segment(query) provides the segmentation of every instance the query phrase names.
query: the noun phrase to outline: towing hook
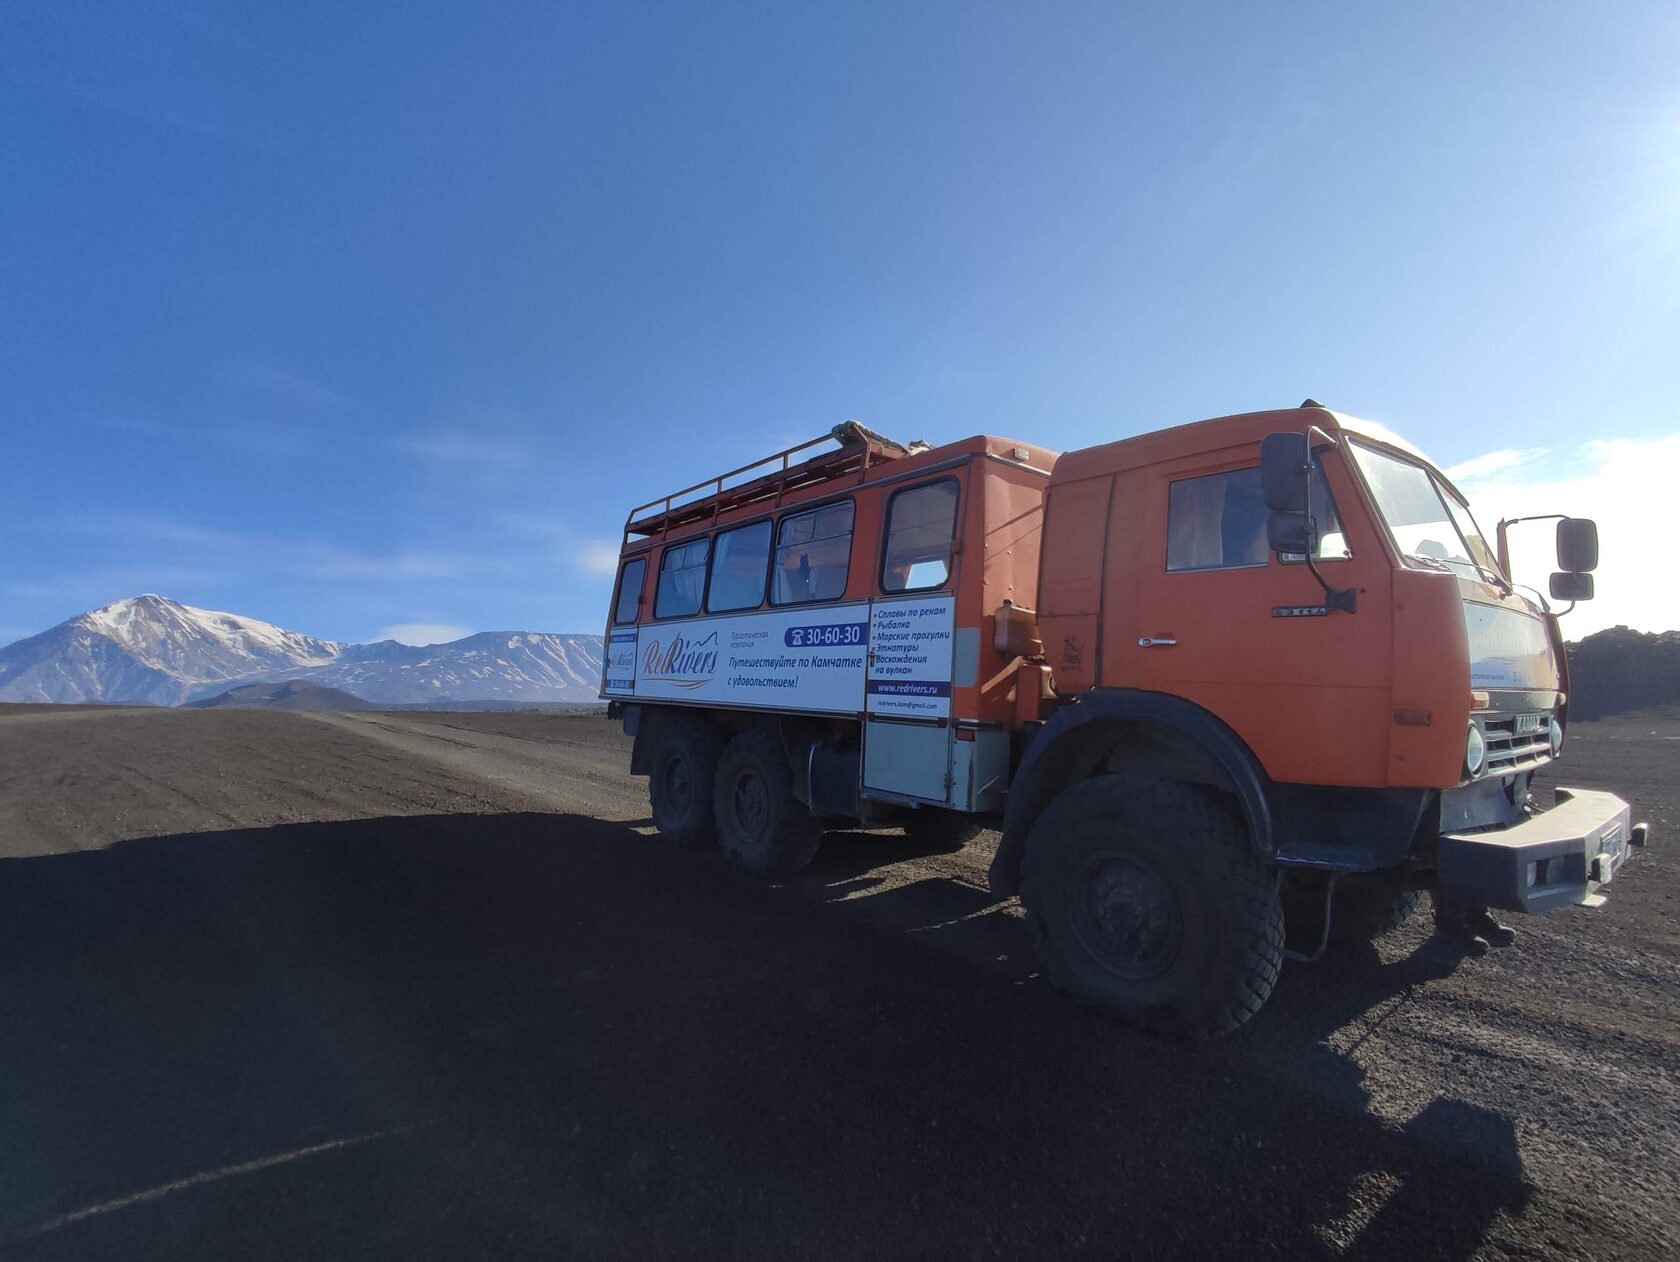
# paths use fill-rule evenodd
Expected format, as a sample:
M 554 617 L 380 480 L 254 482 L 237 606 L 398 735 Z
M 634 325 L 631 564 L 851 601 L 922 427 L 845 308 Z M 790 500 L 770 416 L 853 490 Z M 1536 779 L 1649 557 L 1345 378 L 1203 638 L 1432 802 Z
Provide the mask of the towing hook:
M 1643 848 L 1647 843 L 1649 826 L 1648 822 L 1643 821 L 1633 825 L 1630 831 L 1629 841 L 1632 846 Z

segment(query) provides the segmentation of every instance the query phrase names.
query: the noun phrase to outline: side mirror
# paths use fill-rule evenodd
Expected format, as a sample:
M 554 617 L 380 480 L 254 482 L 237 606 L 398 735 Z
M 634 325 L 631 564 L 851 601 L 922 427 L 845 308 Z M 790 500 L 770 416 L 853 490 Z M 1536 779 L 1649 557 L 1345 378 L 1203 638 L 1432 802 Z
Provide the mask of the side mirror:
M 1549 593 L 1554 600 L 1575 602 L 1594 599 L 1594 579 L 1591 573 L 1573 572 L 1555 572 L 1549 578 Z
M 1556 532 L 1557 561 L 1560 569 L 1572 574 L 1587 575 L 1597 567 L 1599 556 L 1597 529 L 1594 520 L 1581 518 L 1564 518 L 1558 522 Z M 1587 595 L 1569 599 L 1591 599 L 1591 585 L 1589 581 Z M 1552 582 L 1555 588 L 1558 575 L 1554 576 Z
M 1260 467 L 1263 497 L 1267 509 L 1274 513 L 1304 514 L 1308 512 L 1308 472 L 1310 457 L 1307 436 L 1303 433 L 1273 433 L 1262 439 Z
M 1275 552 L 1311 555 L 1313 545 L 1308 498 L 1308 467 L 1310 455 L 1306 434 L 1300 433 L 1275 433 L 1266 436 L 1261 443 L 1261 478 L 1263 498 L 1267 509 L 1267 538 L 1270 549 Z
M 1268 512 L 1266 522 L 1268 546 L 1273 552 L 1295 554 L 1294 560 L 1299 560 L 1302 555 L 1310 555 L 1315 549 L 1309 517 L 1304 513 Z

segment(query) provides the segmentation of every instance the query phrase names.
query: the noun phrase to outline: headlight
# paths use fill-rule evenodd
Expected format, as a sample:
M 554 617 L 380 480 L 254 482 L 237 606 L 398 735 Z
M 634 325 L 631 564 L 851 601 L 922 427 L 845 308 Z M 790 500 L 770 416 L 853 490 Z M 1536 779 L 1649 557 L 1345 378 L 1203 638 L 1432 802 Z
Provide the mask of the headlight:
M 1556 758 L 1560 756 L 1564 734 L 1561 722 L 1554 716 L 1551 723 L 1549 737 L 1551 757 Z
M 1480 775 L 1484 768 L 1486 757 L 1486 741 L 1481 729 L 1472 722 L 1467 733 L 1465 760 L 1465 767 L 1472 778 Z

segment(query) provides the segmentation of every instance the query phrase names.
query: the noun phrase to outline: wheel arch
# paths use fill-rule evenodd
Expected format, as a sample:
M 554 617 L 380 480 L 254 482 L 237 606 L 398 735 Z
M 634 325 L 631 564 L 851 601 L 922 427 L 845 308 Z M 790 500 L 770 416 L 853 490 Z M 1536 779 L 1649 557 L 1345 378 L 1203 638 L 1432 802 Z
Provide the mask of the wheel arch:
M 1108 769 L 1116 758 L 1123 759 L 1123 768 L 1214 787 L 1235 797 L 1255 848 L 1268 859 L 1275 849 L 1269 778 L 1245 743 L 1220 719 L 1193 703 L 1172 695 L 1128 689 L 1093 689 L 1058 711 L 1036 732 L 1012 780 L 1006 801 L 1001 840 L 988 874 L 989 888 L 1000 897 L 1019 893 L 1021 862 L 1028 833 L 1041 811 L 1068 786 Z

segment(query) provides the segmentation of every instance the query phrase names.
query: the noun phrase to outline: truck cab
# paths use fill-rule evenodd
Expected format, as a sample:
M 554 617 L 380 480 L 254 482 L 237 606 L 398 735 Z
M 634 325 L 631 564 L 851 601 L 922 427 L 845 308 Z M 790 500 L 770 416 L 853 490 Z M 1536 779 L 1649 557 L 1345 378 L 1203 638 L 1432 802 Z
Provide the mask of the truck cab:
M 989 826 L 1001 833 L 989 875 L 997 896 L 1020 895 L 1048 975 L 1063 988 L 1105 1009 L 1202 1038 L 1236 1028 L 1260 1007 L 1285 956 L 1285 912 L 1310 957 L 1339 935 L 1367 935 L 1393 924 L 1430 888 L 1440 904 L 1536 911 L 1569 902 L 1594 903 L 1644 830 L 1613 795 L 1564 790 L 1550 811 L 1533 801 L 1532 775 L 1561 754 L 1568 713 L 1568 677 L 1557 618 L 1543 597 L 1519 590 L 1446 476 L 1396 434 L 1310 402 L 1306 406 L 1202 421 L 1065 454 L 1011 439 L 980 436 L 937 448 L 896 444 L 856 424 L 632 511 L 610 620 L 603 693 L 636 739 L 631 770 L 648 775 L 655 823 L 679 843 L 721 846 L 751 872 L 780 875 L 808 863 L 829 825 L 893 826 L 958 844 Z M 1597 544 L 1589 523 L 1562 521 L 1554 593 L 1589 594 Z

